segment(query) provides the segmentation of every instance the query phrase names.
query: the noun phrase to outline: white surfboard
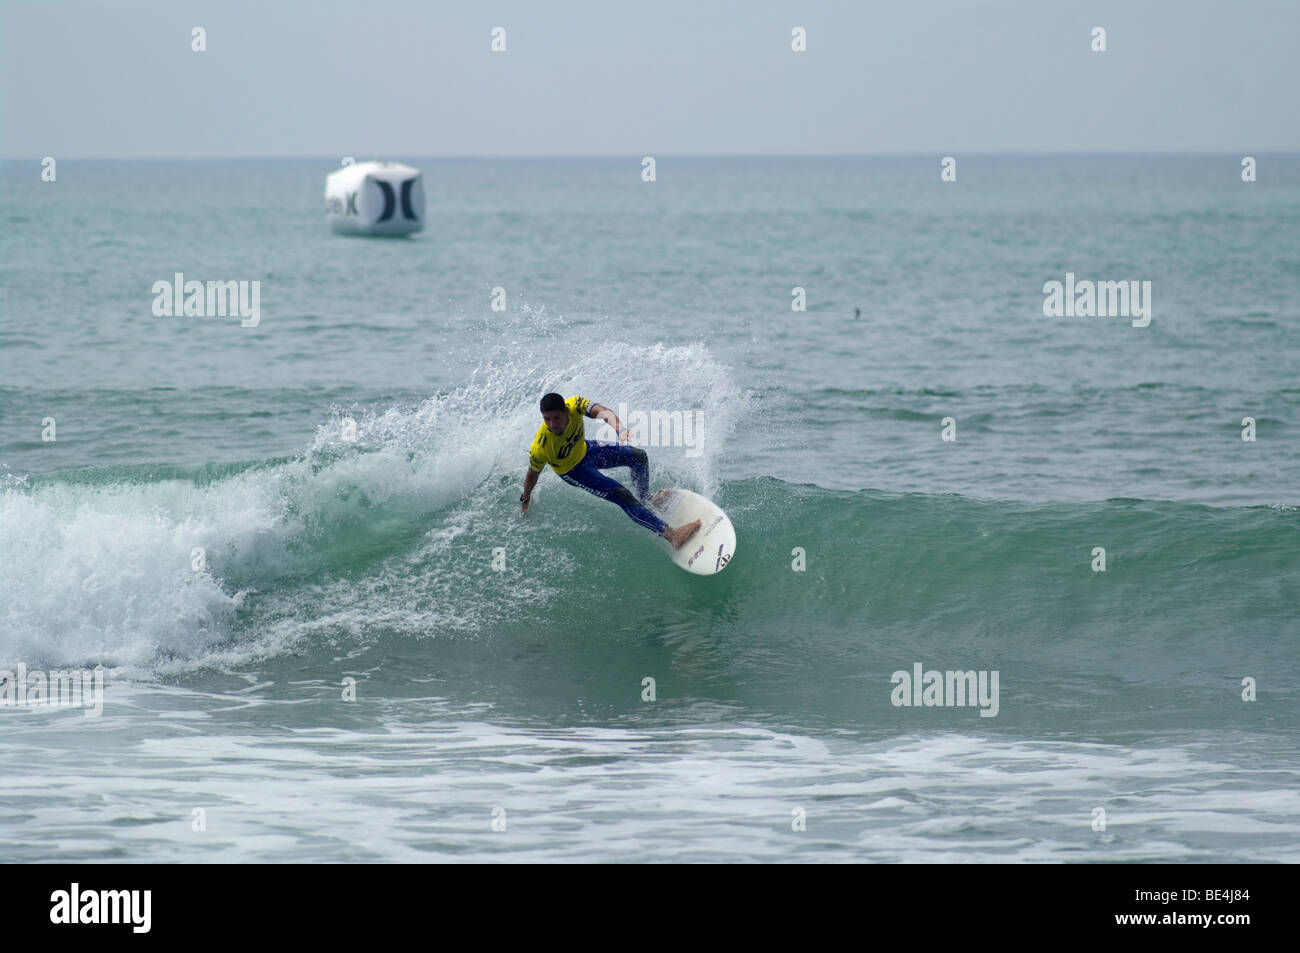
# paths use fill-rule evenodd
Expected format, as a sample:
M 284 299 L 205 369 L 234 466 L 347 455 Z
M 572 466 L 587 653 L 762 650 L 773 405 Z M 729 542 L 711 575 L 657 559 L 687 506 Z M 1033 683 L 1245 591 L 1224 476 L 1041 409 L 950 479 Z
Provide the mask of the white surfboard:
M 701 519 L 701 528 L 677 550 L 669 549 L 671 560 L 682 568 L 694 574 L 709 575 L 719 572 L 728 564 L 735 552 L 736 536 L 733 525 L 723 510 L 707 498 L 688 490 L 675 488 L 666 491 L 668 495 L 651 504 L 651 508 L 668 524 L 675 527 Z

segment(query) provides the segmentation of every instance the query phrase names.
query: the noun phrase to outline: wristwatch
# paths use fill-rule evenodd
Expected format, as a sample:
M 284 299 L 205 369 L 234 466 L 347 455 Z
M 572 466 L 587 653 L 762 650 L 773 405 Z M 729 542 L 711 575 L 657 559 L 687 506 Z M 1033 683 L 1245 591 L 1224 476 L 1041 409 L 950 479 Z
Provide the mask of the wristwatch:
M 521 503 L 526 501 L 525 497 L 522 493 L 519 499 Z

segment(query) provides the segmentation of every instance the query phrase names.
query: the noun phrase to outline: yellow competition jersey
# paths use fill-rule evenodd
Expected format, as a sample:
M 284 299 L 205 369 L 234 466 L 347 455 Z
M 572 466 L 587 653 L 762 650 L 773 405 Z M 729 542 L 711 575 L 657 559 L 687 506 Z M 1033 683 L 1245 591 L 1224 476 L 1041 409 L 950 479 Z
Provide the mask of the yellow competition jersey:
M 557 474 L 565 474 L 584 458 L 587 450 L 584 421 L 591 403 L 587 398 L 574 396 L 567 399 L 565 403 L 570 415 L 569 422 L 562 434 L 556 436 L 544 423 L 539 429 L 529 450 L 529 466 L 532 471 L 540 473 L 548 462 Z

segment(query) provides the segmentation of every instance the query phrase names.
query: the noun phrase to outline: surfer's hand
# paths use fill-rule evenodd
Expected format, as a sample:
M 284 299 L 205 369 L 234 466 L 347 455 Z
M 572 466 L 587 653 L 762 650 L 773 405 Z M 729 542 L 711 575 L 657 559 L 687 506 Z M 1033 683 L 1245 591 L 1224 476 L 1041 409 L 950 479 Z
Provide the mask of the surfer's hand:
M 525 499 L 521 499 L 521 511 L 520 513 L 521 517 L 526 515 L 530 501 L 531 500 Z
M 620 444 L 626 444 L 630 436 L 630 431 L 625 428 L 619 432 L 618 436 Z

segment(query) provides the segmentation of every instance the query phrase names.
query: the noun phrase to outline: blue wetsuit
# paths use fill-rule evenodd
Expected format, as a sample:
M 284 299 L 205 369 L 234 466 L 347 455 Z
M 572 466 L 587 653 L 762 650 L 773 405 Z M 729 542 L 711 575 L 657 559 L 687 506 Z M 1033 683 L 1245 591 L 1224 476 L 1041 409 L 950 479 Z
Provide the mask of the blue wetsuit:
M 613 500 L 632 520 L 658 534 L 668 526 L 640 502 L 649 492 L 648 455 L 644 450 L 633 446 L 604 442 L 587 441 L 587 453 L 578 464 L 559 477 L 565 482 L 582 488 L 603 499 Z M 600 470 L 629 466 L 638 492 L 636 496 L 621 484 L 600 472 Z

